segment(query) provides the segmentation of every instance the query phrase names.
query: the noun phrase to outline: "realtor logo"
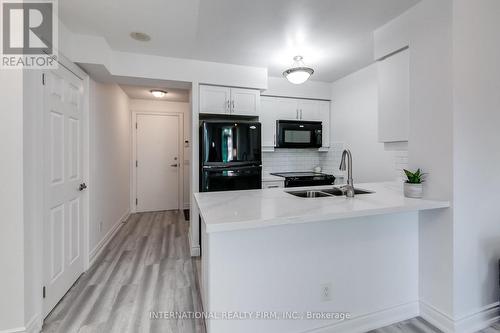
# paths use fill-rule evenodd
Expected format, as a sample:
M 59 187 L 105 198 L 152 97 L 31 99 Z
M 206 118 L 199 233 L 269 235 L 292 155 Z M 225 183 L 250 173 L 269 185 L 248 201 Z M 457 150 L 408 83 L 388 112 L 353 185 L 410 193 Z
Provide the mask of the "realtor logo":
M 35 0 L 23 2 L 16 0 L 0 0 L 2 11 L 2 22 L 1 26 L 2 30 L 2 51 L 1 68 L 44 69 L 58 67 L 56 49 L 57 51 L 57 4 L 56 0 Z

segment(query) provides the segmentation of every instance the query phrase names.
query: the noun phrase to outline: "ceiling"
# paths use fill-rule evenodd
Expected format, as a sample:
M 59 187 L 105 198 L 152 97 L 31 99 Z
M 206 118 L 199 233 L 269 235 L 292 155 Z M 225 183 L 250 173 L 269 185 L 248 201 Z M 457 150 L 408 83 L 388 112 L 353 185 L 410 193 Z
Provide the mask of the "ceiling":
M 162 86 L 148 87 L 143 86 L 125 85 L 121 84 L 120 86 L 130 99 L 142 99 L 162 101 L 179 102 L 189 102 L 189 90 L 167 88 Z M 166 91 L 167 93 L 164 97 L 160 98 L 155 97 L 149 92 L 153 89 Z
M 294 55 L 302 55 L 306 64 L 316 69 L 313 80 L 332 82 L 371 63 L 373 59 L 373 30 L 394 18 L 418 2 L 418 0 L 204 0 L 90 0 L 65 0 L 59 2 L 61 19 L 72 32 L 101 36 L 105 38 L 113 49 L 121 51 L 253 66 L 268 67 L 270 75 L 278 76 L 292 64 Z M 151 36 L 151 42 L 138 42 L 128 36 L 133 31 L 145 32 Z

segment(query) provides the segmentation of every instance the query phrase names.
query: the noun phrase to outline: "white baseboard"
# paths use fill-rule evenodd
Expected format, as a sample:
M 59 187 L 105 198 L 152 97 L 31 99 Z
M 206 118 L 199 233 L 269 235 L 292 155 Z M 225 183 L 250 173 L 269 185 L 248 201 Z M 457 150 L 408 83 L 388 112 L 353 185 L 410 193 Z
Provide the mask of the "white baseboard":
M 26 325 L 26 326 L 10 329 L 4 330 L 0 330 L 0 333 L 40 333 L 42 329 L 42 325 L 43 323 L 40 315 L 35 315 Z
M 454 333 L 454 322 L 453 318 L 434 307 L 426 302 L 420 301 L 420 316 L 427 321 L 445 333 Z
M 100 255 L 105 248 L 113 237 L 118 231 L 123 224 L 123 222 L 127 220 L 131 214 L 129 209 L 119 220 L 118 220 L 103 238 L 94 249 L 90 252 L 89 259 L 89 268 L 93 265 L 95 261 Z
M 336 323 L 320 328 L 309 330 L 302 333 L 360 333 L 367 332 L 371 330 L 387 326 L 395 323 L 415 317 L 419 315 L 419 305 L 418 300 L 410 303 L 404 304 L 390 308 L 375 312 L 351 318 L 351 319 Z
M 0 333 L 22 333 L 26 332 L 26 330 L 24 326 L 23 327 L 13 328 L 11 329 L 1 330 Z
M 191 256 L 194 257 L 199 257 L 201 254 L 200 247 L 198 246 L 196 247 L 191 247 Z
M 490 326 L 500 319 L 499 312 L 500 310 L 498 301 L 480 309 L 476 312 L 457 320 L 455 320 L 448 315 L 440 311 L 434 307 L 420 300 L 420 316 L 433 325 L 441 330 L 445 333 L 475 333 Z
M 26 333 L 40 333 L 42 330 L 43 322 L 42 318 L 40 314 L 37 314 L 30 320 L 26 326 Z
M 496 322 L 500 319 L 499 312 L 499 304 L 500 303 L 496 302 L 482 308 L 478 311 L 472 314 L 455 321 L 455 333 L 472 333 L 477 332 L 486 328 L 490 326 Z

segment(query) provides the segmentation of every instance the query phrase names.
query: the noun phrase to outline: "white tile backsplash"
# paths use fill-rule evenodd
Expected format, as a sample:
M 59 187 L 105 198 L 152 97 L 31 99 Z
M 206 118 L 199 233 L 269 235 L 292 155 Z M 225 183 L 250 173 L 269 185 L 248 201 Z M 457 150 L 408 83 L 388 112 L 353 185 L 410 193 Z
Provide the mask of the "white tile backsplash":
M 318 150 L 310 149 L 277 149 L 273 152 L 263 152 L 263 173 L 266 174 L 276 172 L 307 171 L 312 171 L 316 166 L 320 166 L 322 168 L 322 172 L 338 176 L 344 174 L 338 170 L 344 145 L 343 143 L 334 143 L 330 149 L 326 152 L 319 152 Z
M 340 163 L 345 144 L 342 142 L 336 142 L 331 145 L 329 150 L 325 152 L 321 152 L 313 149 L 277 149 L 273 152 L 263 152 L 263 173 L 266 174 L 277 172 L 306 171 L 312 171 L 317 166 L 322 167 L 322 172 L 335 175 L 341 183 L 345 173 L 339 170 Z M 403 169 L 408 169 L 408 148 L 403 145 L 393 146 L 389 145 L 385 147 L 387 151 L 392 151 L 394 158 L 394 172 L 396 180 L 405 180 Z

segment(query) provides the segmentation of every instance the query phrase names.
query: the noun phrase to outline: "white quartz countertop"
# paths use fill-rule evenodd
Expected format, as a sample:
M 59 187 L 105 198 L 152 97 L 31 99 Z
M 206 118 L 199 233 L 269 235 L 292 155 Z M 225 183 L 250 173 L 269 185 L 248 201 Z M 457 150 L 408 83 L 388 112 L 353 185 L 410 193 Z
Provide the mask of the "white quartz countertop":
M 444 208 L 449 207 L 449 202 L 429 200 L 404 198 L 402 191 L 402 185 L 393 183 L 366 183 L 354 185 L 357 188 L 373 191 L 376 193 L 358 195 L 354 198 L 339 197 L 305 198 L 296 197 L 285 192 L 298 190 L 306 188 L 283 188 L 241 191 L 215 192 L 195 193 L 195 198 L 206 227 L 206 233 L 258 228 L 299 223 L 307 223 L 367 216 Z M 331 188 L 331 186 L 320 186 L 312 188 L 307 186 L 307 189 L 314 189 Z

